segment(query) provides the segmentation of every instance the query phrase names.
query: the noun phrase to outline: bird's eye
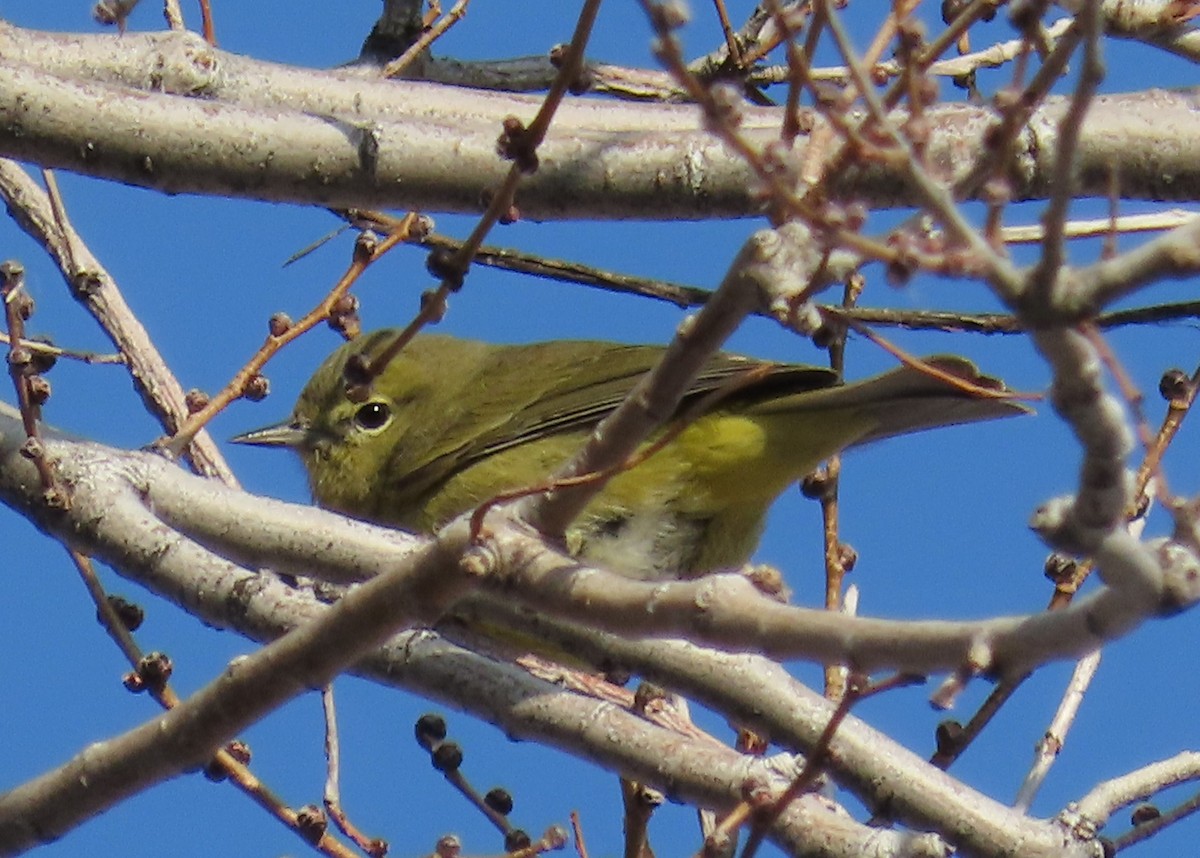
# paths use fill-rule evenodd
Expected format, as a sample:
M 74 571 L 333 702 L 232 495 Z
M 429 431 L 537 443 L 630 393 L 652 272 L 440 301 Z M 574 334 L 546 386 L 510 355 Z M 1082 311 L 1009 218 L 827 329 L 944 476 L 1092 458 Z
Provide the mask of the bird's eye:
M 364 404 L 356 411 L 354 419 L 356 424 L 363 429 L 373 431 L 383 428 L 391 419 L 391 410 L 388 405 L 382 402 L 372 401 Z

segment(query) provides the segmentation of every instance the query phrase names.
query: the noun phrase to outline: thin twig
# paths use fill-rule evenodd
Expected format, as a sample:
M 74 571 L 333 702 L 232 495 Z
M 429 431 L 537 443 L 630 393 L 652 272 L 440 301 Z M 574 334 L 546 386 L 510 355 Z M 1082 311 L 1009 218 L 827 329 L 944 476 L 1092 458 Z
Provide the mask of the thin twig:
M 599 10 L 600 0 L 586 0 L 580 12 L 570 44 L 562 55 L 562 66 L 532 122 L 526 127 L 515 116 L 506 120 L 499 147 L 513 163 L 498 189 L 494 189 L 487 207 L 469 236 L 449 258 L 438 258 L 429 265 L 442 277 L 438 287 L 424 293 L 420 312 L 387 346 L 372 359 L 364 371 L 367 381 L 378 376 L 422 326 L 443 316 L 449 294 L 460 289 L 476 253 L 487 235 L 498 222 L 513 215 L 514 196 L 523 176 L 537 170 L 537 152 L 563 99 L 578 80 L 586 47 Z
M 458 0 L 452 8 L 421 34 L 422 35 L 397 58 L 387 63 L 382 70 L 382 77 L 392 78 L 400 75 L 435 41 L 465 16 L 470 0 Z
M 1013 807 L 1019 810 L 1028 811 L 1037 793 L 1065 744 L 1067 733 L 1079 710 L 1084 696 L 1094 677 L 1101 660 L 1101 651 L 1098 649 L 1080 659 L 1076 664 L 1064 695 L 1049 726 L 1037 744 L 1034 763 L 1017 793 Z
M 340 747 L 335 704 L 332 684 L 327 684 L 321 688 L 321 698 L 325 725 L 326 781 L 324 790 L 323 803 L 329 817 L 338 829 L 361 849 L 373 858 L 383 858 L 388 849 L 387 843 L 381 839 L 368 837 L 352 824 L 342 807 L 340 791 Z
M 395 230 L 377 244 L 367 241 L 358 241 L 351 264 L 323 299 L 301 319 L 269 334 L 263 345 L 232 378 L 228 384 L 201 408 L 192 413 L 173 436 L 159 440 L 156 445 L 170 454 L 178 454 L 212 418 L 230 403 L 243 396 L 253 379 L 257 378 L 269 360 L 283 347 L 318 324 L 327 320 L 353 285 L 367 268 L 394 247 L 407 239 L 410 231 L 417 226 L 418 216 L 410 212 Z
M 126 303 L 117 284 L 70 225 L 60 200 L 55 205 L 48 191 L 38 186 L 17 162 L 0 158 L 0 191 L 17 225 L 41 244 L 58 268 L 72 293 L 90 313 L 126 360 L 131 380 L 148 411 L 168 431 L 172 431 L 186 418 L 187 408 L 182 387 L 163 359 L 143 326 Z M 238 484 L 218 448 L 206 432 L 196 436 L 187 453 L 188 460 L 201 473 L 217 477 L 230 486 Z

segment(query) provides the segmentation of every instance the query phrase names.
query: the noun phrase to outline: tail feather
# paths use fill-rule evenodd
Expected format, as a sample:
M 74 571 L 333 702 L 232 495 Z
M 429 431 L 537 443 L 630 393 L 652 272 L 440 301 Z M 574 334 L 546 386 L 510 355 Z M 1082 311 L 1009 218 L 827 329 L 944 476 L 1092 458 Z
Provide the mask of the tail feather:
M 925 429 L 1016 416 L 1031 412 L 1030 408 L 1014 400 L 1001 380 L 983 374 L 971 361 L 955 356 L 940 355 L 922 359 L 933 371 L 906 365 L 869 379 L 823 390 L 809 392 L 795 398 L 785 397 L 760 405 L 765 410 L 803 411 L 813 409 L 858 408 L 867 410 L 875 416 L 875 426 L 856 441 L 854 446 Z

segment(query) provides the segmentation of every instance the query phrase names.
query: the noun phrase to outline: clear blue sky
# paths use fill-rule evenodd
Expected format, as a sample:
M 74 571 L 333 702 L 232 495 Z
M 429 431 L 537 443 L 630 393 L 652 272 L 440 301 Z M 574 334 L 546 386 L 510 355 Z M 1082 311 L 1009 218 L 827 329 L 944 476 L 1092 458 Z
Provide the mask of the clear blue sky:
M 892 441 L 851 455 L 842 478 L 844 536 L 862 555 L 852 579 L 861 589 L 861 613 L 892 617 L 976 617 L 1041 609 L 1050 592 L 1040 573 L 1046 551 L 1024 526 L 1039 502 L 1072 489 L 1078 457 L 1065 429 L 1044 407 L 1037 417 Z M 60 183 L 76 226 L 114 276 L 187 387 L 217 390 L 261 342 L 271 312 L 301 314 L 323 295 L 349 259 L 348 235 L 286 269 L 283 260 L 338 224 L 322 211 L 152 193 L 61 174 Z M 118 681 L 126 667 L 97 625 L 64 553 L 15 514 L 0 511 L 8 608 L 0 621 L 0 681 L 6 689 L 0 790 L 60 763 L 86 745 L 137 725 L 156 713 L 149 699 L 127 695 Z M 1096 782 L 1194 745 L 1200 687 L 1183 651 L 1198 629 L 1195 615 L 1151 626 L 1110 648 L 1064 751 L 1034 807 L 1051 815 Z M 428 852 L 440 834 L 456 831 L 471 854 L 500 852 L 500 841 L 433 771 L 411 737 L 415 716 L 433 707 L 409 696 L 352 679 L 337 683 L 343 739 L 343 796 L 355 820 L 400 856 Z M 189 775 L 140 795 L 38 854 L 156 856 L 305 854 L 306 848 L 231 789 Z M 479 269 L 452 303 L 444 331 L 508 342 L 573 336 L 663 342 L 683 316 L 676 308 Z M 593 856 L 620 854 L 620 817 L 616 779 L 532 745 L 511 743 L 493 729 L 451 712 L 451 730 L 467 744 L 466 771 L 479 788 L 503 783 L 516 795 L 515 821 L 535 834 L 579 809 Z M 491 242 L 708 288 L 717 284 L 736 248 L 761 221 L 708 224 L 517 224 L 495 232 Z M 321 8 L 264 0 L 254 4 L 215 3 L 221 47 L 262 58 L 323 68 L 350 60 L 378 12 L 378 0 L 358 0 Z M 953 772 L 1001 801 L 1011 801 L 1059 698 L 1069 668 L 1060 664 L 1039 672 Z M 116 445 L 138 447 L 157 435 L 120 369 L 66 364 L 56 367 L 47 418 L 64 428 Z M 295 805 L 320 801 L 323 777 L 320 701 L 309 694 L 250 730 L 255 772 Z M 527 0 L 520 4 L 478 3 L 439 51 L 470 59 L 539 53 L 569 37 L 577 4 Z M 252 644 L 214 630 L 110 575 L 109 586 L 148 608 L 141 645 L 172 654 L 179 691 L 193 692 Z M 0 254 L 23 261 L 39 309 L 30 327 L 69 347 L 107 351 L 107 343 L 36 247 L 6 220 L 0 220 Z M 817 507 L 792 492 L 777 506 L 759 557 L 785 569 L 799 602 L 817 604 L 821 590 Z M 273 393 L 263 404 L 236 404 L 212 426 L 218 439 L 282 418 L 306 377 L 338 340 L 322 328 L 281 355 L 268 370 Z M 1115 334 L 1110 340 L 1144 391 L 1152 418 L 1161 416 L 1157 377 L 1169 365 L 1192 369 L 1200 338 L 1193 324 Z M 358 288 L 366 327 L 402 323 L 428 283 L 420 250 L 401 249 L 370 271 Z M 911 351 L 967 353 L 1019 389 L 1041 390 L 1047 375 L 1024 340 L 925 334 L 894 337 Z M 940 714 L 929 709 L 927 688 L 893 693 L 857 713 L 921 753 L 928 753 Z M 993 310 L 995 303 L 976 285 L 918 278 L 903 292 L 891 291 L 873 270 L 867 304 Z M 614 62 L 648 65 L 649 33 L 634 3 L 608 4 L 590 55 Z M 308 494 L 299 465 L 271 452 L 230 447 L 227 454 L 248 489 L 302 502 Z M 1111 45 L 1109 91 L 1196 82 L 1188 66 L 1126 45 Z M 0 0 L 0 9 L 14 24 L 64 31 L 94 31 L 86 3 L 22 3 Z M 819 363 L 824 355 L 760 319 L 740 330 L 730 348 L 776 358 Z M 653 827 L 662 856 L 690 853 L 697 843 L 690 813 L 668 806 Z M 1171 487 L 1182 494 L 1200 488 L 1196 426 L 1187 426 L 1169 458 Z M 1163 857 L 1194 850 L 1195 822 L 1130 854 Z M 849 348 L 850 375 L 866 375 L 888 365 L 878 349 L 859 339 Z M 708 5 L 698 3 L 689 45 L 704 51 L 719 38 Z M 160 27 L 156 4 L 144 3 L 131 22 L 136 30 Z M 976 682 L 953 714 L 965 720 L 988 689 Z M 466 217 L 436 217 L 440 231 L 463 237 L 472 224 Z M 1148 298 L 1182 300 L 1189 284 L 1169 284 Z M 1095 259 L 1097 243 L 1072 246 L 1075 261 Z M 1036 222 L 1037 208 L 1014 209 L 1014 220 Z M 1099 214 L 1103 206 L 1087 203 L 1079 214 Z

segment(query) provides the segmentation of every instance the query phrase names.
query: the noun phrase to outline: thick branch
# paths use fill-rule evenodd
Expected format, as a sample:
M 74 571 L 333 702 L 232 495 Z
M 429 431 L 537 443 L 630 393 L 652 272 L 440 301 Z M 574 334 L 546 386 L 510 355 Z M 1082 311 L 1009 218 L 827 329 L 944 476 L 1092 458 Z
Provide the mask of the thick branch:
M 380 81 L 349 70 L 323 72 L 282 67 L 222 53 L 185 34 L 117 38 L 46 35 L 0 25 L 0 154 L 170 192 L 194 192 L 334 206 L 416 207 L 431 210 L 478 211 L 480 192 L 494 185 L 506 167 L 494 154 L 494 141 L 505 116 L 532 117 L 539 100 L 411 82 Z M 693 218 L 743 216 L 758 213 L 759 203 L 746 165 L 702 128 L 692 106 L 634 105 L 579 99 L 566 103 L 539 154 L 542 169 L 522 188 L 521 210 L 531 218 Z M 1156 92 L 1099 98 L 1084 124 L 1075 156 L 1083 194 L 1105 195 L 1115 165 L 1126 197 L 1183 200 L 1200 198 L 1200 111 L 1194 110 L 1195 92 Z M 933 131 L 926 152 L 947 179 L 964 172 L 983 149 L 982 136 L 995 117 L 989 108 L 948 104 L 926 112 Z M 1044 197 L 1053 173 L 1056 129 L 1067 103 L 1051 97 L 1034 113 L 1012 168 L 1017 198 Z M 916 199 L 899 174 L 878 166 L 844 171 L 833 191 L 880 206 L 911 205 Z M 745 108 L 744 134 L 759 146 L 778 137 L 782 114 L 774 109 Z
M 1152 572 L 1172 583 L 1155 599 L 1129 599 L 1129 592 L 1104 588 L 1061 611 L 972 622 L 903 622 L 840 615 L 777 604 L 737 575 L 713 575 L 694 581 L 649 583 L 578 565 L 495 516 L 490 546 L 498 562 L 485 584 L 551 614 L 624 635 L 681 636 L 731 650 L 751 650 L 782 658 L 809 658 L 871 670 L 892 668 L 917 673 L 964 670 L 996 673 L 1021 672 L 1050 660 L 1078 655 L 1130 630 L 1155 613 L 1174 613 L 1200 598 L 1196 560 L 1182 544 L 1159 554 L 1163 567 Z M 411 550 L 403 537 L 360 523 L 352 523 L 311 508 L 294 510 L 306 526 L 286 528 L 289 505 L 253 497 L 187 474 L 155 456 L 66 441 L 48 442 L 58 478 L 76 494 L 71 510 L 55 514 L 44 509 L 38 484 L 27 479 L 29 464 L 16 449 L 23 437 L 16 421 L 3 416 L 0 427 L 7 452 L 0 461 L 0 494 L 4 501 L 84 551 L 97 554 L 119 569 L 142 570 L 143 582 L 188 608 L 194 607 L 196 582 L 190 578 L 167 585 L 156 579 L 164 523 L 178 545 L 198 544 L 227 556 L 302 570 L 313 577 L 347 581 L 389 569 Z M 220 588 L 210 582 L 197 590 L 212 599 Z M 1146 562 L 1156 556 L 1140 548 L 1136 555 Z M 210 610 L 229 610 L 220 597 Z M 366 536 L 360 561 L 356 544 Z

